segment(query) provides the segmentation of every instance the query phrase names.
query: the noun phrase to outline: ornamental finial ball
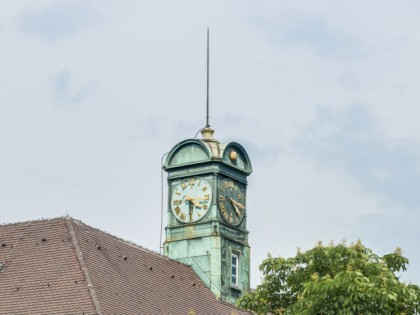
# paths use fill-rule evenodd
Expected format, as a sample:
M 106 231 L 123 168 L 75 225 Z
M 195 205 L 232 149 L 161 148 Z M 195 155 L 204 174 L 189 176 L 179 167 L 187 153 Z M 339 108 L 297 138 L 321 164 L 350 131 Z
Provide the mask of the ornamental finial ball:
M 236 161 L 238 156 L 236 151 L 232 150 L 231 150 L 229 154 L 229 158 L 234 162 Z

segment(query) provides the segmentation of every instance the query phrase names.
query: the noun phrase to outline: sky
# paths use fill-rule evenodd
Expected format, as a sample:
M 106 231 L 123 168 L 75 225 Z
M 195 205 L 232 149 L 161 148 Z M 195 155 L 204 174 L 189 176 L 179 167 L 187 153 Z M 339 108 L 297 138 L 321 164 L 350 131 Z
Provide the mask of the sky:
M 180 141 L 192 138 L 205 126 L 206 86 L 206 31 L 210 27 L 210 123 L 220 142 L 236 141 L 243 145 L 249 154 L 253 168 L 247 192 L 249 242 L 251 246 L 251 284 L 254 288 L 262 279 L 257 267 L 267 255 L 292 257 L 298 248 L 310 250 L 320 239 L 323 243 L 359 240 L 382 256 L 400 246 L 410 263 L 404 278 L 420 285 L 420 122 L 420 18 L 420 3 L 416 1 L 273 1 L 135 1 L 21 0 L 2 3 L 0 14 L 0 223 L 9 223 L 69 215 L 90 225 L 155 251 L 160 250 L 162 204 L 166 206 L 166 174 L 161 171 L 161 157 Z M 163 216 L 163 226 L 166 221 L 166 207 Z

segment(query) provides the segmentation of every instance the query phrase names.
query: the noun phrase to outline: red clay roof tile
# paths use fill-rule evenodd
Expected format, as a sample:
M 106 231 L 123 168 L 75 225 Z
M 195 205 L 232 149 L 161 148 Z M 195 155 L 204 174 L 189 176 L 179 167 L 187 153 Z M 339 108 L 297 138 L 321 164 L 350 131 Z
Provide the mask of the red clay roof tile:
M 237 309 L 232 305 L 216 299 L 192 269 L 188 266 L 86 225 L 69 217 L 4 225 L 0 225 L 0 261 L 5 264 L 0 270 L 0 315 L 77 314 L 130 315 L 143 314 L 188 315 L 193 314 L 232 315 L 251 314 Z

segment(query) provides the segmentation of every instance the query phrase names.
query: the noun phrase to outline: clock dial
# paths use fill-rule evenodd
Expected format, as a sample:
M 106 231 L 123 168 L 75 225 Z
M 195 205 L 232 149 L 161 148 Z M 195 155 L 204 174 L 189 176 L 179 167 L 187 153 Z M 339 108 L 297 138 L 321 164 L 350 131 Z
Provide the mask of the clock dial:
M 218 207 L 220 212 L 222 216 L 226 222 L 232 225 L 236 225 L 240 224 L 244 216 L 246 209 L 245 199 L 245 194 L 236 181 L 229 179 L 224 179 L 220 184 L 218 194 Z
M 183 180 L 173 189 L 171 200 L 171 208 L 173 213 L 178 220 L 184 223 L 195 222 L 204 217 L 211 205 L 212 194 L 210 184 L 205 180 L 198 177 L 191 177 Z

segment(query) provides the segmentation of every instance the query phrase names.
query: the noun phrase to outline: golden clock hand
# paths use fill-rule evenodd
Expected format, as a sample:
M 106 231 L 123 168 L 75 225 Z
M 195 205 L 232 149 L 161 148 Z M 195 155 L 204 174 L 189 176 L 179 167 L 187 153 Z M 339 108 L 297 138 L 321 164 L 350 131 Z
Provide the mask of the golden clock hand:
M 238 209 L 237 205 L 233 203 L 233 205 L 235 209 L 235 211 L 239 217 L 241 215 L 239 210 Z
M 244 206 L 238 202 L 231 198 L 231 201 L 235 204 L 240 208 L 243 210 L 245 210 L 245 206 Z
M 194 199 L 190 201 L 194 204 L 194 206 L 198 208 L 202 208 L 201 204 L 196 200 Z
M 230 200 L 235 210 L 235 211 L 239 217 L 241 215 L 240 211 L 239 211 L 235 201 L 231 198 L 230 199 Z
M 192 199 L 197 200 L 208 200 L 209 198 L 205 196 L 199 196 L 192 198 L 193 197 L 189 197 Z
M 191 203 L 196 207 L 198 208 L 202 208 L 201 204 L 195 199 L 197 199 L 200 197 L 193 198 L 189 196 L 185 196 L 184 198 Z

